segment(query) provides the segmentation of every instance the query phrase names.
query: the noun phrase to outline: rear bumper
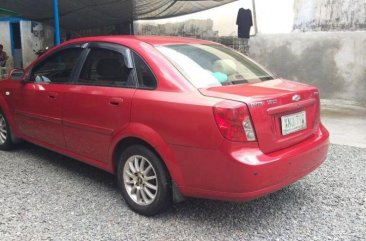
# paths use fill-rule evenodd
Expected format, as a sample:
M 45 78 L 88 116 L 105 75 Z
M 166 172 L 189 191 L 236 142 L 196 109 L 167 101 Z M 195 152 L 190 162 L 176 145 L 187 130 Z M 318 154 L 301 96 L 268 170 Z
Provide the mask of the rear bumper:
M 177 160 L 181 167 L 184 183 L 178 185 L 182 194 L 186 196 L 225 200 L 242 201 L 250 200 L 262 196 L 280 189 L 296 181 L 314 170 L 324 162 L 326 158 L 329 144 L 329 133 L 322 125 L 318 132 L 311 137 L 298 144 L 282 150 L 268 154 L 264 154 L 258 147 L 252 147 L 244 148 L 241 146 L 234 146 L 230 143 L 224 142 L 222 146 L 219 150 L 203 150 L 191 148 L 174 146 L 174 150 Z

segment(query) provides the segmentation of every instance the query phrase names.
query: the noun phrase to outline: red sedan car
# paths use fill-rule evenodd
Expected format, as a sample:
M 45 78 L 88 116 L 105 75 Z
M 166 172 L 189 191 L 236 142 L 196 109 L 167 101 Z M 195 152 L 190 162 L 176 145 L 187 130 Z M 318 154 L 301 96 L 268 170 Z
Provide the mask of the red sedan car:
M 0 150 L 10 149 L 19 138 L 31 142 L 116 174 L 122 195 L 130 208 L 143 215 L 154 215 L 167 208 L 172 201 L 188 197 L 196 197 L 225 200 L 245 201 L 273 192 L 299 179 L 315 169 L 326 159 L 329 134 L 320 121 L 319 92 L 315 87 L 274 77 L 257 64 L 239 53 L 219 44 L 202 40 L 168 37 L 107 36 L 76 39 L 54 48 L 40 57 L 24 70 L 13 71 L 10 78 L 0 82 Z

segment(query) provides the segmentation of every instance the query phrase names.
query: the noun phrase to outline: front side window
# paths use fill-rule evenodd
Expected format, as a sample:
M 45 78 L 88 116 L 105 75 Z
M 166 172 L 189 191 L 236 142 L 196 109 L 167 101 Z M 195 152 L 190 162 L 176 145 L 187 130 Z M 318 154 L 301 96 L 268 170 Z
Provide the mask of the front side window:
M 273 79 L 271 75 L 258 65 L 236 52 L 226 47 L 219 45 L 187 44 L 180 44 L 178 45 L 165 45 L 156 47 L 196 88 L 205 88 L 219 86 L 258 82 Z
M 39 64 L 34 67 L 31 73 L 31 81 L 42 83 L 65 83 L 69 82 L 71 77 L 72 71 L 83 49 L 79 48 L 70 48 L 58 52 L 48 57 Z
M 92 48 L 89 53 L 80 74 L 79 83 L 84 84 L 91 85 L 112 86 L 131 87 L 135 87 L 132 71 L 133 70 L 127 67 L 124 61 L 124 56 L 120 53 L 112 50 L 97 48 Z

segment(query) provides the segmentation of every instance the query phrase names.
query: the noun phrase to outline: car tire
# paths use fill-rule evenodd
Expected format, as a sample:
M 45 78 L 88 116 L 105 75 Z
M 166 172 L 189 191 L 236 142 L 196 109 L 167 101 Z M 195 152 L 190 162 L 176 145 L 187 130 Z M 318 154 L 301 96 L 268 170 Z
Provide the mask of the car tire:
M 13 148 L 14 144 L 11 136 L 11 132 L 9 124 L 6 117 L 4 113 L 0 110 L 0 150 L 9 150 Z
M 157 214 L 168 208 L 172 202 L 170 179 L 167 171 L 160 157 L 148 147 L 141 145 L 134 145 L 126 148 L 122 153 L 119 160 L 117 170 L 117 179 L 119 188 L 126 203 L 134 211 L 145 216 L 152 216 Z

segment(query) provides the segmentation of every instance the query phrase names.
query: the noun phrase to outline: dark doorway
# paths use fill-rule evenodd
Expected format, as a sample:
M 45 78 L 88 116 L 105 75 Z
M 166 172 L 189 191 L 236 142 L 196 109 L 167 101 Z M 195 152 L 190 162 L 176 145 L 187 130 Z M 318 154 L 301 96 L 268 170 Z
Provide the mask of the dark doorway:
M 22 53 L 21 34 L 20 27 L 20 23 L 18 22 L 12 22 L 14 23 L 10 23 L 11 39 L 12 49 L 12 53 L 14 61 L 14 67 L 17 68 L 23 68 Z

